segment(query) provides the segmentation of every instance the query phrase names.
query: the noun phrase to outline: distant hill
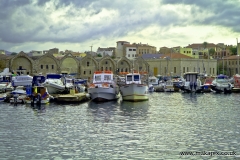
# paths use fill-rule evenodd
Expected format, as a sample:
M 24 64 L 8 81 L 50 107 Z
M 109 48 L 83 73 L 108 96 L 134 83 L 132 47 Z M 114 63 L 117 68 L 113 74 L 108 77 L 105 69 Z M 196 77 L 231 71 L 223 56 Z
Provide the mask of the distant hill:
M 5 55 L 11 55 L 12 52 L 8 51 L 5 50 Z

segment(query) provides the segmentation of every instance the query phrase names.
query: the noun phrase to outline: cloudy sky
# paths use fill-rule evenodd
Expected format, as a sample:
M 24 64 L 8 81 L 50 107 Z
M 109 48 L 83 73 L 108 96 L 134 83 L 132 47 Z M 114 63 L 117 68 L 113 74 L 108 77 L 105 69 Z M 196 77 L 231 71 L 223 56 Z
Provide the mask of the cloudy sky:
M 168 47 L 181 46 L 183 47 L 193 43 L 202 43 L 205 41 L 209 43 L 223 43 L 236 45 L 236 38 L 240 38 L 240 0 L 149 0 L 79 0 L 0 0 L 0 49 L 15 52 L 37 50 L 47 50 L 53 48 L 59 48 L 59 50 L 69 50 L 82 52 L 91 50 L 96 51 L 98 47 L 116 47 L 116 41 L 127 41 L 131 43 L 144 43 L 155 46 L 159 49 L 164 46 Z

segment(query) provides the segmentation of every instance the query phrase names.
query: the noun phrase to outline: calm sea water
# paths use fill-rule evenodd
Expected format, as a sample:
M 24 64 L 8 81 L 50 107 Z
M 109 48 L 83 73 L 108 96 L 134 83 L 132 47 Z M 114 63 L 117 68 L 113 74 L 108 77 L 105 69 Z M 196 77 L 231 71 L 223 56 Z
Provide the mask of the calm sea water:
M 135 103 L 118 101 L 102 103 L 87 102 L 80 104 L 70 104 L 66 105 L 58 104 L 51 104 L 37 108 L 33 108 L 28 105 L 21 105 L 15 106 L 5 103 L 0 103 L 0 159 L 182 159 L 180 158 L 193 159 L 240 159 L 240 94 L 194 94 L 172 93 L 152 93 L 150 97 L 149 101 Z M 204 152 L 214 151 L 225 152 L 235 151 L 237 155 L 229 157 L 223 156 L 191 156 L 179 156 L 181 151 Z

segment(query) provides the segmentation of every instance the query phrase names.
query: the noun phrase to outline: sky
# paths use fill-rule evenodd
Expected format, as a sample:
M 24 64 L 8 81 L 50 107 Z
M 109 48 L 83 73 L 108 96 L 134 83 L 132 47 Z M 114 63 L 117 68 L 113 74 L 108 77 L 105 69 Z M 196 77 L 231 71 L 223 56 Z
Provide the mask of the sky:
M 127 41 L 131 43 L 139 43 L 148 44 L 154 46 L 159 50 L 160 47 L 171 47 L 180 46 L 184 47 L 193 43 L 201 43 L 205 42 L 212 43 L 222 43 L 230 45 L 237 45 L 237 37 L 240 42 L 240 0 L 150 0 L 74 0 L 0 0 L 0 50 L 5 50 L 18 53 L 22 51 L 27 52 L 34 50 L 41 51 L 57 48 L 61 51 L 70 50 L 78 52 L 90 51 L 92 45 L 92 51 L 96 51 L 98 47 L 104 48 L 111 47 L 116 47 L 116 41 Z

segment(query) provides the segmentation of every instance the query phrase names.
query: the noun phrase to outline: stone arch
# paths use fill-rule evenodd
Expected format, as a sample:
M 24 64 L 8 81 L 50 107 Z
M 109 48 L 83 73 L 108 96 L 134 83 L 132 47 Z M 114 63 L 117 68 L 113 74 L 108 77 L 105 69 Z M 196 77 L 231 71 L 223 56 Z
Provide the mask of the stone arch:
M 60 73 L 60 69 L 59 60 L 56 58 L 51 54 L 48 53 L 35 60 L 35 68 L 38 73 L 35 74 L 42 73 L 44 75 L 46 75 L 48 73 Z
M 66 55 L 60 60 L 60 72 L 66 74 L 72 74 L 77 76 L 78 78 L 79 66 L 79 60 L 76 58 L 70 53 Z
M 149 64 L 141 57 L 140 57 L 135 60 L 134 61 L 134 69 L 140 71 L 145 71 L 149 72 Z
M 113 71 L 114 74 L 116 71 L 116 62 L 108 55 L 104 56 L 99 62 L 99 70 L 105 71 L 103 70 L 109 70 Z
M 133 65 L 131 61 L 125 57 L 123 57 L 117 61 L 117 69 L 115 69 L 119 72 L 130 72 L 132 68 L 132 64 Z
M 20 52 L 20 53 L 13 57 L 10 61 L 10 66 L 11 66 L 10 70 L 17 74 L 27 74 L 32 75 L 33 69 L 33 61 L 26 53 L 22 52 Z
M 88 54 L 85 57 L 80 60 L 79 71 L 80 71 L 79 76 L 82 78 L 91 78 L 93 75 L 94 71 L 98 70 L 98 62 L 92 55 Z

